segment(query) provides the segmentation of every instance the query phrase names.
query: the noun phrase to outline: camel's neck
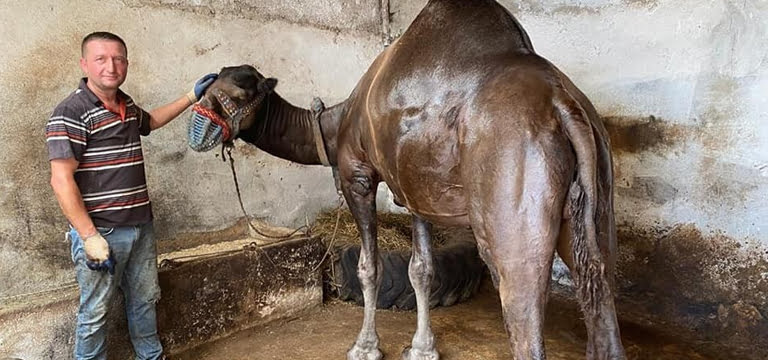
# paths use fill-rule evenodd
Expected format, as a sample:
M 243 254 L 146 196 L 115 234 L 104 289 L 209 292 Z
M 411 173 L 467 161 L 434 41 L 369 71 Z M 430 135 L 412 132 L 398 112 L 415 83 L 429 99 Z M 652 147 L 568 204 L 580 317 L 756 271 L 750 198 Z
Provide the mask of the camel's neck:
M 265 100 L 252 127 L 241 131 L 240 138 L 275 156 L 298 163 L 307 164 L 321 164 L 315 141 L 312 121 L 316 121 L 311 111 L 294 106 L 274 92 Z M 336 166 L 337 142 L 337 133 L 341 118 L 345 107 L 343 102 L 329 108 L 322 112 L 320 119 L 320 127 L 330 165 Z

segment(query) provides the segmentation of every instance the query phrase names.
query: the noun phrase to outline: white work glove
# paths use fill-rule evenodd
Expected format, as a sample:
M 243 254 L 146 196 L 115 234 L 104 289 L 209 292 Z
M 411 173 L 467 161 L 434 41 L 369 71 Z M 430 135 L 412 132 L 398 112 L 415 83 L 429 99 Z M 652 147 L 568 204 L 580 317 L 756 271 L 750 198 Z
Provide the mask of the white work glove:
M 109 246 L 105 238 L 101 234 L 97 232 L 96 234 L 90 236 L 83 239 L 84 247 L 86 256 L 89 260 L 97 263 L 101 263 L 107 260 L 109 256 Z
M 109 244 L 107 244 L 107 240 L 97 232 L 97 233 L 88 237 L 83 240 L 83 246 L 85 249 L 85 255 L 86 259 L 85 264 L 90 269 L 96 271 L 106 271 L 111 275 L 115 275 L 115 265 L 117 263 L 109 250 Z

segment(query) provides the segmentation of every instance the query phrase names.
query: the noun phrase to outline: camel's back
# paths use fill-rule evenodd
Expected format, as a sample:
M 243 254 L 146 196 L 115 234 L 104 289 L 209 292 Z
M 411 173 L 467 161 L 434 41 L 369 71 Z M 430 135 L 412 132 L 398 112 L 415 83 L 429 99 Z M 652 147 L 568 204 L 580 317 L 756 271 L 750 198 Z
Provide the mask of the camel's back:
M 512 15 L 498 3 L 488 0 L 432 0 L 424 8 L 401 37 L 380 54 L 360 81 L 353 94 L 352 119 L 365 118 L 362 125 L 374 131 L 368 136 L 378 136 L 393 127 L 399 128 L 404 118 L 417 117 L 423 120 L 434 119 L 453 106 L 462 103 L 467 103 L 490 78 L 507 70 L 510 65 L 521 60 L 529 63 L 531 58 L 539 59 L 534 52 L 527 34 Z M 376 142 L 378 144 L 394 146 L 397 141 L 391 138 Z
M 404 34 L 378 56 L 353 93 L 347 129 L 357 132 L 368 158 L 399 199 L 417 213 L 462 217 L 465 212 L 465 195 L 460 185 L 457 150 L 459 123 L 466 113 L 468 105 L 490 77 L 507 70 L 510 64 L 526 58 L 538 58 L 534 53 L 527 34 L 507 10 L 494 1 L 480 0 L 432 0 L 425 7 Z
M 424 8 L 400 38 L 381 55 L 381 65 L 385 73 L 377 80 L 385 82 L 375 86 L 386 88 L 387 81 L 394 84 L 405 79 L 418 78 L 430 75 L 440 80 L 447 87 L 455 88 L 458 82 L 466 82 L 471 78 L 480 79 L 495 71 L 495 67 L 502 67 L 508 57 L 517 54 L 528 54 L 534 52 L 527 33 L 512 15 L 503 7 L 494 1 L 482 0 L 432 0 Z
M 495 1 L 489 0 L 432 0 L 425 6 L 406 31 L 400 38 L 402 56 L 417 55 L 427 64 L 450 64 L 451 60 L 460 61 L 467 60 L 471 61 L 479 57 L 486 57 L 516 51 L 526 51 L 533 52 L 533 48 L 526 32 L 509 11 Z

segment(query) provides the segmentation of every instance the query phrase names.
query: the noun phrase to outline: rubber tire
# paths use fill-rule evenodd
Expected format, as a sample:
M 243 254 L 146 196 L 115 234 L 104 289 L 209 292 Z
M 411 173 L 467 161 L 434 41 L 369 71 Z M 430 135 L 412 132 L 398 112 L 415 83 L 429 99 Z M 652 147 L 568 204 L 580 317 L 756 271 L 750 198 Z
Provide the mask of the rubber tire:
M 434 276 L 431 284 L 430 307 L 441 306 L 449 306 L 468 299 L 477 292 L 485 272 L 485 266 L 478 254 L 476 243 L 468 241 L 456 241 L 441 247 L 433 249 Z M 416 306 L 416 297 L 409 278 L 408 269 L 411 251 L 381 251 L 380 256 L 383 272 L 377 303 L 377 309 L 413 310 Z M 360 254 L 359 244 L 334 247 L 333 275 L 333 287 L 338 298 L 345 301 L 351 301 L 362 306 L 364 302 L 360 283 L 357 274 L 357 266 Z

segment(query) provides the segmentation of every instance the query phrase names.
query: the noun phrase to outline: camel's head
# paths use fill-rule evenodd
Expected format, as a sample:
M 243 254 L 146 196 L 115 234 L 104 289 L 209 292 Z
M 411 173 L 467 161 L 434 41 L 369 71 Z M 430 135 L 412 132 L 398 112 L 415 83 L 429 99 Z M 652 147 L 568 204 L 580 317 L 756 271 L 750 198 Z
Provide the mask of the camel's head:
M 277 84 L 277 80 L 273 78 L 266 78 L 250 65 L 243 65 L 235 67 L 226 67 L 222 69 L 216 81 L 210 85 L 199 102 L 194 105 L 188 131 L 188 142 L 191 148 L 196 151 L 208 151 L 223 142 L 228 142 L 234 140 L 241 130 L 250 128 L 255 122 L 260 110 Z

